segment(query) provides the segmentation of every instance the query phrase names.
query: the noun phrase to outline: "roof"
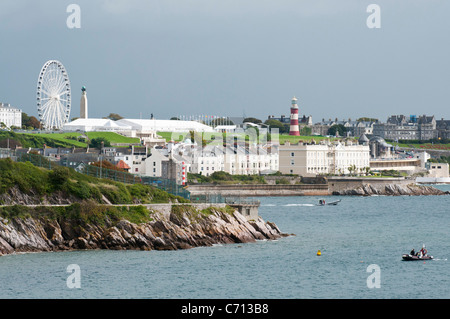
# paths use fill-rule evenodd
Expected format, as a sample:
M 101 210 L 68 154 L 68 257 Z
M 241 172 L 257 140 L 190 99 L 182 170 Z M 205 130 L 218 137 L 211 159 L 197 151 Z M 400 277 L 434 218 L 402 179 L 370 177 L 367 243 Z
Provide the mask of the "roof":
M 114 121 L 110 119 L 88 118 L 80 118 L 65 124 L 64 123 L 63 130 L 80 130 L 84 131 L 105 130 L 132 130 L 131 126 Z
M 368 137 L 364 134 L 362 134 L 359 139 L 359 142 L 369 142 L 369 141 Z
M 212 127 L 196 121 L 167 120 L 147 119 L 121 119 L 115 122 L 121 125 L 127 125 L 132 127 L 132 129 L 140 131 L 175 131 L 186 132 L 191 131 L 210 132 L 214 131 Z
M 123 160 L 120 160 L 116 165 L 116 167 L 123 169 L 130 169 L 130 166 L 126 164 Z

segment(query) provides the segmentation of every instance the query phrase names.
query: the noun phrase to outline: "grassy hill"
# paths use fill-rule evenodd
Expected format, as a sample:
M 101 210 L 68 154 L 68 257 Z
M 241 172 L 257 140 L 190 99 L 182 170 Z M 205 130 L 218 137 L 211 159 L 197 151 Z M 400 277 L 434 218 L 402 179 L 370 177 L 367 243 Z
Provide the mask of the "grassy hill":
M 32 148 L 42 148 L 44 144 L 50 147 L 64 147 L 68 148 L 75 147 L 87 147 L 89 141 L 84 141 L 83 139 L 77 140 L 83 133 L 78 132 L 56 133 L 18 133 L 6 131 L 0 131 L 0 143 L 5 143 L 5 140 L 10 139 L 10 146 L 15 141 L 25 148 L 31 147 Z M 139 138 L 131 138 L 123 136 L 113 132 L 89 132 L 85 134 L 91 139 L 101 137 L 108 141 L 112 144 L 116 143 L 127 144 L 135 144 L 140 143 Z
M 122 143 L 137 144 L 141 143 L 139 138 L 132 138 L 128 137 L 112 132 L 87 132 L 86 135 L 90 138 L 88 139 L 100 138 L 104 138 L 113 144 L 114 143 Z

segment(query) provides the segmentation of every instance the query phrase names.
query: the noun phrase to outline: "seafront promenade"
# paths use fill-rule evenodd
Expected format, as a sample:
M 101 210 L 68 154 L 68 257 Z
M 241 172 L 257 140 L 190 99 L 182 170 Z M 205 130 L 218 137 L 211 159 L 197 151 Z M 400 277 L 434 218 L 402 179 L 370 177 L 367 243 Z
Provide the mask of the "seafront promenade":
M 334 177 L 323 178 L 315 184 L 312 179 L 310 184 L 205 184 L 189 184 L 186 189 L 191 193 L 191 199 L 195 199 L 196 196 L 208 196 L 219 195 L 225 197 L 280 196 L 318 196 L 341 195 L 370 195 L 374 194 L 383 195 L 436 195 L 441 194 L 441 191 L 428 186 L 418 186 L 415 179 L 402 177 L 383 178 L 339 177 Z

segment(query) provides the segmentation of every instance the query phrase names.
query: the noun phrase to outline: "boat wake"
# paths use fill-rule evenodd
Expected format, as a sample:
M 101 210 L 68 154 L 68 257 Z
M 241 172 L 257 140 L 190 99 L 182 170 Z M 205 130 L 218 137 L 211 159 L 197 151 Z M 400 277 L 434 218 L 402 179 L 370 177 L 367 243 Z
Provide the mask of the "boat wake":
M 287 204 L 285 205 L 281 205 L 284 206 L 288 207 L 291 206 L 308 206 L 306 207 L 316 206 L 313 204 Z

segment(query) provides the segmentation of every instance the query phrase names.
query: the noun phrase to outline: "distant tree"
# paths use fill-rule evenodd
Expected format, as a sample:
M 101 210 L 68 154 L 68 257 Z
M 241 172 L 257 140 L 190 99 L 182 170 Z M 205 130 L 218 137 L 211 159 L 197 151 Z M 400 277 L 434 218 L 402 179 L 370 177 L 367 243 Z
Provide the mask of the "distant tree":
M 356 165 L 352 164 L 354 165 L 350 165 L 348 168 L 348 172 L 349 170 L 350 175 L 353 175 L 353 173 L 356 173 Z
M 170 120 L 181 120 L 177 117 L 171 117 Z
M 41 125 L 40 124 L 39 120 L 36 117 L 32 116 L 28 116 L 26 113 L 22 112 L 22 128 L 27 129 L 31 128 L 32 129 L 39 129 Z
M 338 132 L 339 136 L 345 136 L 347 130 L 345 126 L 341 124 L 334 124 L 336 125 L 332 125 L 328 130 L 328 135 L 332 135 L 332 136 L 336 135 L 336 132 Z
M 364 117 L 360 117 L 362 118 L 359 118 L 355 121 L 360 122 L 378 122 L 378 119 L 374 118 Z
M 311 128 L 307 126 L 303 126 L 300 130 L 300 135 L 303 136 L 310 136 L 312 132 L 312 129 Z
M 93 166 L 99 167 L 101 166 L 103 168 L 118 171 L 124 172 L 127 171 L 123 169 L 118 167 L 110 162 L 106 160 L 101 160 L 103 161 L 98 161 L 91 164 Z
M 27 122 L 29 120 L 29 116 L 26 114 L 28 113 L 22 112 L 22 123 Z
M 244 122 L 248 122 L 256 124 L 261 124 L 262 122 L 261 120 L 253 117 L 250 117 L 246 118 L 242 121 Z
M 7 148 L 14 149 L 17 147 L 22 147 L 22 144 L 18 140 L 10 138 L 5 138 L 1 140 L 0 141 L 0 148 Z
M 114 113 L 110 113 L 106 118 L 116 121 L 122 119 L 124 118 L 118 114 Z
M 284 124 L 278 120 L 273 119 L 269 119 L 265 121 L 264 124 L 268 125 L 271 130 L 277 128 L 278 128 L 280 134 L 284 134 L 289 133 L 289 126 Z
M 32 116 L 31 116 L 29 121 L 29 125 L 27 126 L 33 127 L 35 129 L 39 129 L 41 127 L 41 123 L 40 122 L 36 117 Z
M 95 138 L 91 140 L 90 139 L 89 147 L 100 149 L 101 149 L 102 145 L 102 141 L 103 142 L 103 146 L 107 147 L 111 146 L 110 141 L 103 137 L 97 137 L 99 138 Z
M 211 126 L 226 125 L 234 125 L 234 122 L 231 120 L 227 118 L 217 118 L 211 121 Z
M 233 179 L 232 175 L 226 172 L 222 171 L 217 171 L 213 173 L 209 176 L 214 180 L 229 181 L 233 180 Z

